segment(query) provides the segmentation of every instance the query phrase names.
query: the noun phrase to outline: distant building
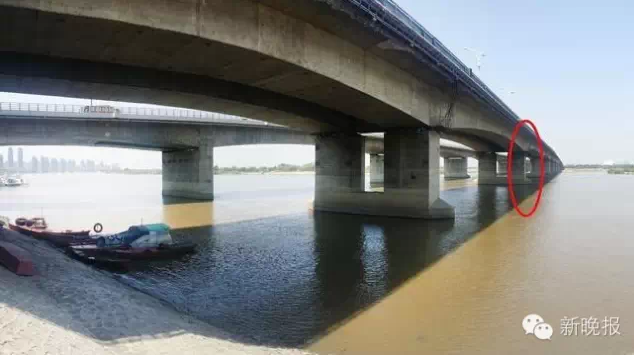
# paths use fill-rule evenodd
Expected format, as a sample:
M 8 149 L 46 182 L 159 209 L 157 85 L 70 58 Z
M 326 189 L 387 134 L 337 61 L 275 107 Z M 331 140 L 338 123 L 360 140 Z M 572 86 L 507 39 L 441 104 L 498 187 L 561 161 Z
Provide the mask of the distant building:
M 0 169 L 3 169 L 4 167 L 4 158 L 2 154 L 0 154 Z
M 40 159 L 40 171 L 43 173 L 47 173 L 50 171 L 49 160 L 47 157 L 41 156 Z
M 10 147 L 8 149 L 8 168 L 10 169 L 14 167 L 14 160 L 13 153 L 13 149 L 14 148 Z
M 24 168 L 24 163 L 23 148 L 18 148 L 17 153 L 17 166 L 19 170 L 23 170 Z
M 50 162 L 50 171 L 54 173 L 60 172 L 59 171 L 59 164 L 57 159 L 56 158 L 52 158 Z
M 67 170 L 67 162 L 66 160 L 62 158 L 59 162 L 59 171 L 63 173 L 65 173 Z
M 31 172 L 36 173 L 40 172 L 39 171 L 39 168 L 38 159 L 34 156 L 33 155 L 31 162 Z

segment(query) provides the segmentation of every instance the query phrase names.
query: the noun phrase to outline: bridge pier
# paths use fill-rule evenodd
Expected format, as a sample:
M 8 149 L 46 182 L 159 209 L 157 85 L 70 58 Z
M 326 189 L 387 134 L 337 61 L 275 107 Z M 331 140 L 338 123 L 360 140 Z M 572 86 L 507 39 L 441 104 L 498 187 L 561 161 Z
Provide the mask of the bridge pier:
M 440 198 L 439 176 L 440 142 L 438 133 L 421 129 L 407 129 L 386 132 L 385 139 L 384 171 L 385 175 L 385 192 L 364 192 L 363 160 L 364 152 L 363 137 L 357 135 L 339 134 L 320 135 L 316 139 L 316 175 L 314 209 L 320 211 L 400 217 L 438 219 L 443 218 L 455 218 L 454 208 Z
M 471 177 L 468 173 L 468 162 L 466 157 L 444 157 L 444 179 L 447 180 L 468 179 Z
M 504 176 L 507 175 L 508 161 L 508 157 L 503 155 L 497 155 L 497 167 L 496 174 L 500 176 Z
M 541 170 L 540 163 L 540 159 L 541 158 L 532 156 L 528 159 L 530 159 L 530 173 L 526 175 L 528 178 L 533 179 L 539 179 L 540 177 Z
M 372 188 L 379 187 L 384 187 L 384 155 L 376 154 L 370 154 L 370 185 Z
M 508 185 L 507 177 L 508 157 L 504 156 L 499 156 L 494 152 L 484 152 L 477 155 L 479 161 L 478 180 L 478 185 Z M 513 155 L 512 170 L 513 184 L 530 184 L 531 180 L 527 179 L 525 172 L 526 160 L 526 153 L 522 152 L 514 152 Z
M 197 148 L 182 150 L 164 151 L 162 154 L 162 193 L 164 196 L 177 197 L 202 200 L 213 200 L 214 196 L 213 185 L 213 151 L 214 147 L 213 144 L 205 144 Z

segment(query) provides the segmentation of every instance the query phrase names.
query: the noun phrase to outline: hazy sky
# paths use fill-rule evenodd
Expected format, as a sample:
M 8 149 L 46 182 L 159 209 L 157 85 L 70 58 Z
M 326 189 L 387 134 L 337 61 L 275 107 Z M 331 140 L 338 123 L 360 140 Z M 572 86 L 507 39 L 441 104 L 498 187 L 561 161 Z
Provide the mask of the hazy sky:
M 479 76 L 523 118 L 529 118 L 536 123 L 541 134 L 558 153 L 565 163 L 601 163 L 607 161 L 634 161 L 634 147 L 630 138 L 634 132 L 634 106 L 630 103 L 634 96 L 634 48 L 631 44 L 634 33 L 634 2 L 622 0 L 591 1 L 583 0 L 534 1 L 496 0 L 483 1 L 461 0 L 397 0 L 397 2 L 468 65 L 475 68 L 475 56 L 462 48 L 470 47 L 486 53 Z M 283 162 L 298 164 L 314 161 L 314 148 L 309 146 L 246 146 L 216 148 L 215 163 L 221 166 L 275 165 Z M 134 150 L 76 147 L 25 147 L 25 159 L 30 160 L 31 155 L 83 159 L 90 158 L 110 163 L 118 162 L 123 166 L 160 167 L 160 153 Z M 80 100 L 0 93 L 0 101 L 67 103 L 87 103 L 87 100 Z M 6 147 L 0 147 L 0 153 L 6 157 Z

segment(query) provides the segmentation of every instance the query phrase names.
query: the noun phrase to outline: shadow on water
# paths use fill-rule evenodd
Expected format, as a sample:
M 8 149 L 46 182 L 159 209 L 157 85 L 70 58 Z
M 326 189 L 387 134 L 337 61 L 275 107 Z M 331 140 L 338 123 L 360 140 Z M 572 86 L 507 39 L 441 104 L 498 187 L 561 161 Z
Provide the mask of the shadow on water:
M 457 219 L 430 221 L 349 215 L 321 212 L 297 214 L 197 228 L 181 229 L 176 233 L 202 245 L 200 251 L 189 259 L 165 262 L 129 272 L 126 278 L 129 284 L 169 303 L 229 333 L 241 336 L 243 341 L 274 346 L 301 346 L 309 343 L 345 320 L 369 307 L 482 230 L 512 209 L 506 187 L 482 186 L 443 191 L 443 198 L 456 207 Z M 523 200 L 535 191 L 535 186 L 516 187 L 517 200 Z
M 430 221 L 323 213 L 303 213 L 209 226 L 174 230 L 176 237 L 198 243 L 199 249 L 196 254 L 173 260 L 134 266 L 125 273 L 117 275 L 121 281 L 202 320 L 242 341 L 259 345 L 282 346 L 303 346 L 318 338 L 344 321 L 368 308 L 494 222 L 512 209 L 506 187 L 480 186 L 443 191 L 441 197 L 456 207 L 456 221 Z M 92 332 L 87 335 L 103 341 L 111 341 L 131 336 L 127 334 L 104 334 Z M 536 186 L 516 187 L 517 200 L 523 200 L 535 192 Z M 164 324 L 161 332 L 183 331 L 183 329 L 166 329 Z M 170 200 L 165 203 L 183 203 Z M 47 314 L 37 314 L 45 319 Z M 156 334 L 133 334 L 135 336 Z

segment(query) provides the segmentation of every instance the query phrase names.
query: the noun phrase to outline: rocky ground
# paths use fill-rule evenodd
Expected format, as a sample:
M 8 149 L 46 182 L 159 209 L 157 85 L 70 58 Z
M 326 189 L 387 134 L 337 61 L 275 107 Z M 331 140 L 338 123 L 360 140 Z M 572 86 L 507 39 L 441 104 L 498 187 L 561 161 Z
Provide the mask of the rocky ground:
M 0 241 L 8 241 L 28 250 L 32 255 L 38 275 L 33 277 L 18 277 L 0 265 L 0 355 L 19 354 L 79 354 L 83 355 L 120 354 L 287 354 L 292 355 L 307 354 L 301 350 L 287 349 L 274 349 L 242 344 L 223 332 L 190 316 L 182 314 L 156 299 L 123 285 L 110 275 L 68 257 L 62 252 L 44 242 L 4 229 L 0 231 Z

